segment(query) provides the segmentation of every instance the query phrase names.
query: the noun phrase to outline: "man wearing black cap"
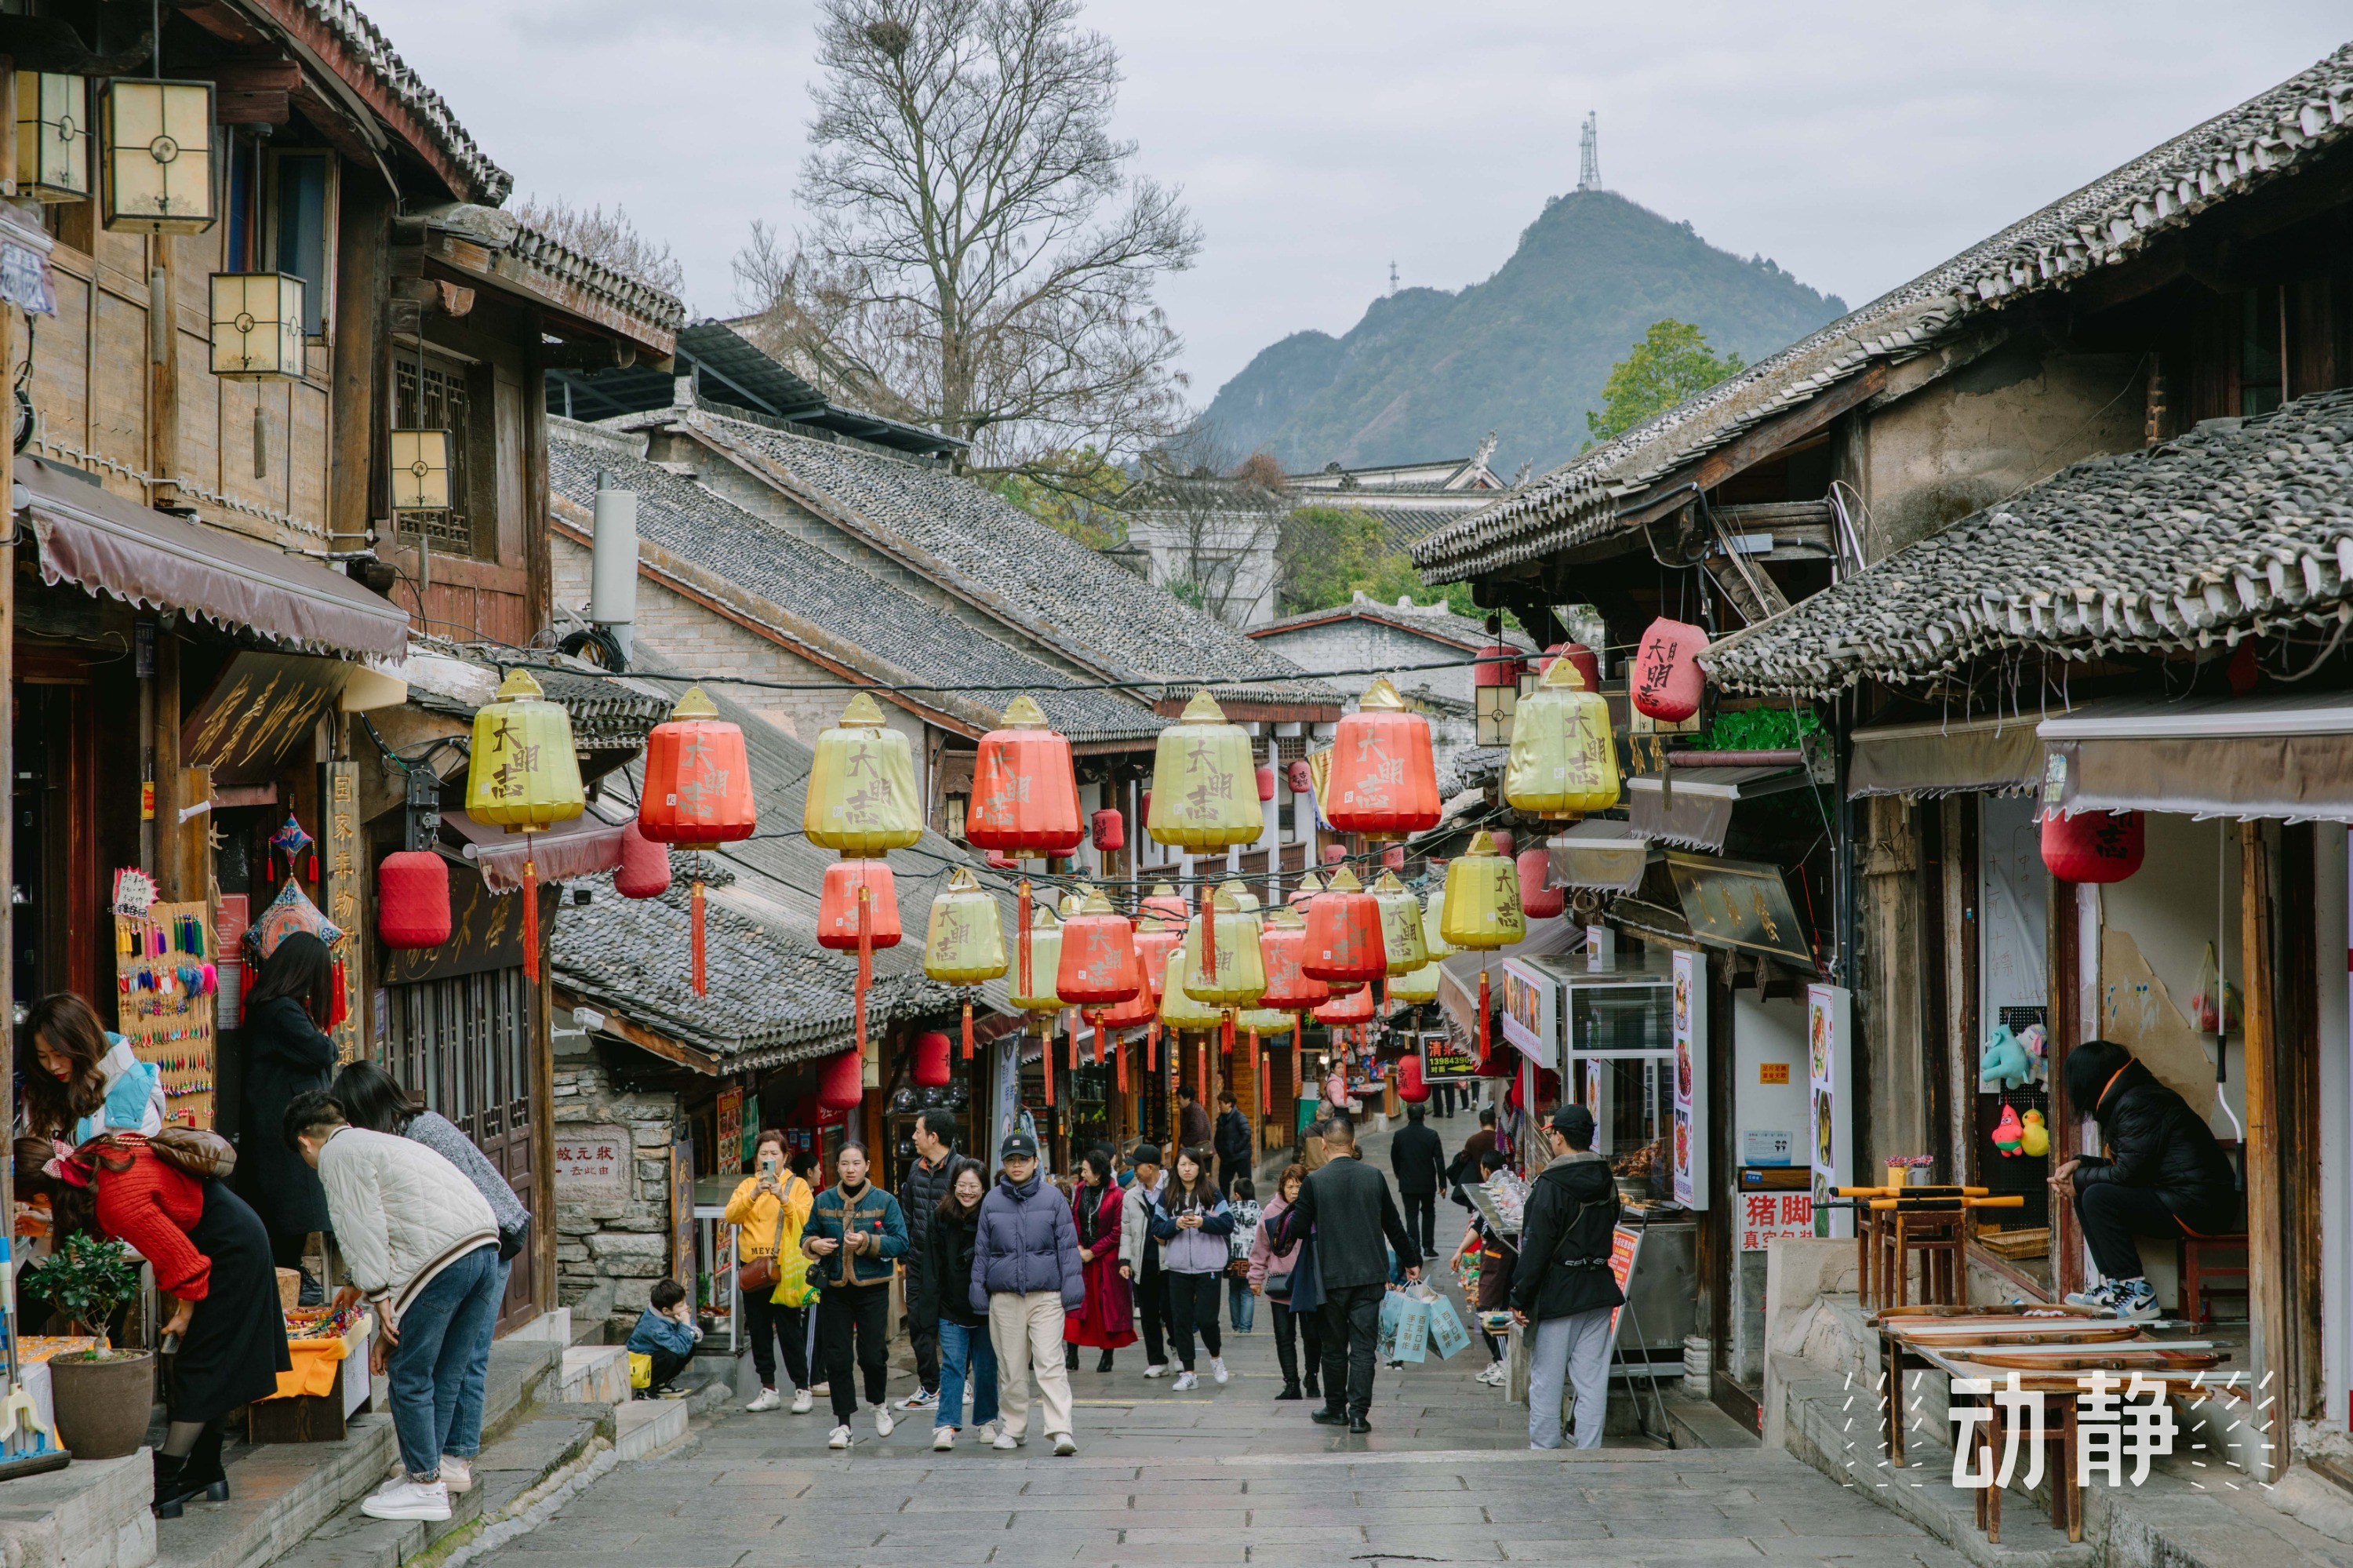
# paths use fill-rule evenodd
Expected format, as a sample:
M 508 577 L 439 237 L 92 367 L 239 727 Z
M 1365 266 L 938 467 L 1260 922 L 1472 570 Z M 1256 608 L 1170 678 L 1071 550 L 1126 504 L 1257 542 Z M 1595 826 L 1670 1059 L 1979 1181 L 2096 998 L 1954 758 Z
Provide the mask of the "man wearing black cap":
M 1612 1234 L 1620 1212 L 1615 1186 L 1607 1160 L 1592 1151 L 1596 1125 L 1589 1110 L 1572 1102 L 1557 1107 L 1542 1134 L 1553 1158 L 1529 1188 L 1510 1298 L 1514 1319 L 1524 1330 L 1534 1325 L 1528 1404 L 1531 1449 L 1561 1447 L 1563 1379 L 1575 1390 L 1575 1446 L 1599 1447 L 1606 1412 L 1610 1318 L 1624 1298 L 1609 1268 Z

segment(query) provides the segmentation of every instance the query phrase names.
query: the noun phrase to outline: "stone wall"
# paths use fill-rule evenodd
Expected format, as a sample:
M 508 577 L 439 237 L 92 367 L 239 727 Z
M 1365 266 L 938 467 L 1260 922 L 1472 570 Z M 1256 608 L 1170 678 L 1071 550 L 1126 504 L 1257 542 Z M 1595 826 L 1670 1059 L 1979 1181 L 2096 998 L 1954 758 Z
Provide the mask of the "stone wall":
M 610 1070 L 596 1049 L 576 1039 L 558 1039 L 554 1084 L 554 1137 L 559 1141 L 591 1126 L 625 1128 L 630 1143 L 621 1191 L 556 1181 L 558 1299 L 584 1327 L 604 1323 L 606 1342 L 620 1343 L 648 1302 L 652 1285 L 669 1271 L 670 1154 L 680 1115 L 679 1096 L 666 1092 L 628 1093 L 615 1088 Z

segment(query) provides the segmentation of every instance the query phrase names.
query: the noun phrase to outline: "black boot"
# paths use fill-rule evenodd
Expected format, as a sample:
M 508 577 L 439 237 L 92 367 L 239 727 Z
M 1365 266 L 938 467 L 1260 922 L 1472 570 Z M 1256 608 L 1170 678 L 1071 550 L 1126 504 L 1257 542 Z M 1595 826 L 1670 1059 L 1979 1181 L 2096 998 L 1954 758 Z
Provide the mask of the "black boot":
M 152 1507 L 158 1519 L 177 1519 L 182 1517 L 185 1504 L 203 1489 L 187 1487 L 185 1478 L 188 1457 L 165 1455 L 158 1449 L 153 1454 L 154 1478 Z
M 180 1485 L 192 1495 L 201 1489 L 208 1501 L 220 1502 L 229 1500 L 230 1492 L 221 1458 L 226 1416 L 207 1424 L 200 1434 L 187 1458 L 180 1478 Z
M 1078 1367 L 1078 1348 L 1075 1343 L 1066 1345 L 1065 1357 L 1065 1371 L 1075 1372 Z
M 1095 1371 L 1100 1374 L 1109 1374 L 1113 1369 L 1114 1351 L 1108 1348 L 1102 1351 Z
M 1295 1382 L 1286 1382 L 1282 1390 L 1275 1397 L 1277 1401 L 1302 1401 L 1305 1396 L 1299 1383 Z

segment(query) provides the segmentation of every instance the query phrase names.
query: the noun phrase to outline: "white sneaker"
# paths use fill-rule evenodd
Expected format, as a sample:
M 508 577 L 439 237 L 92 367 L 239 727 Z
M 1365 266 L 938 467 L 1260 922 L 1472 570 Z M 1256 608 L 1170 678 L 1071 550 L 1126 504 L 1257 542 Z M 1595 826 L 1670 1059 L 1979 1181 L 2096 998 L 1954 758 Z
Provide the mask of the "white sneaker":
M 1077 1454 L 1077 1446 L 1072 1436 L 1067 1433 L 1053 1434 L 1053 1452 L 1059 1457 L 1068 1457 Z
M 813 1408 L 813 1394 L 809 1389 L 802 1388 L 796 1392 L 790 1405 L 790 1413 L 796 1414 L 809 1414 Z M 765 1396 L 773 1400 L 775 1396 L 772 1390 Z M 765 1407 L 772 1409 L 776 1406 L 771 1404 Z M 752 1408 L 763 1408 L 755 1404 Z
M 998 1435 L 998 1425 L 997 1421 L 992 1420 L 978 1426 L 976 1430 L 976 1437 L 983 1446 L 993 1446 Z
M 818 1397 L 829 1397 L 829 1382 L 821 1382 L 811 1386 L 806 1391 Z
M 1198 1380 L 1195 1372 L 1188 1371 L 1179 1372 L 1172 1386 L 1175 1392 L 1182 1392 L 1197 1388 Z
M 1212 1376 L 1215 1382 L 1221 1385 L 1229 1383 L 1230 1374 L 1221 1357 L 1211 1357 Z
M 955 1427 L 949 1425 L 944 1425 L 936 1427 L 932 1446 L 934 1451 L 951 1451 L 955 1445 Z
M 887 1403 L 872 1406 L 875 1426 L 879 1436 L 889 1437 L 894 1429 L 895 1423 Z
M 1020 1446 L 1022 1439 L 1008 1432 L 1000 1431 L 994 1439 L 992 1446 L 996 1451 L 1013 1451 Z
M 783 1402 L 777 1391 L 772 1387 L 764 1387 L 761 1393 L 744 1406 L 747 1413 L 763 1413 L 778 1409 Z M 804 1393 L 799 1398 L 807 1398 Z
M 832 1449 L 847 1449 L 852 1445 L 854 1438 L 850 1428 L 846 1423 L 834 1427 L 829 1435 L 828 1446 Z
M 440 1457 L 439 1478 L 442 1483 L 453 1496 L 470 1490 L 473 1485 L 470 1461 L 455 1456 L 445 1455 Z
M 1156 1363 L 1146 1367 L 1143 1375 L 1148 1379 L 1157 1379 L 1168 1375 L 1170 1369 L 1166 1363 Z
M 936 1393 L 919 1388 L 915 1393 L 897 1402 L 896 1408 L 904 1411 L 933 1408 L 936 1405 L 938 1398 Z
M 448 1489 L 442 1482 L 418 1483 L 405 1478 L 397 1479 L 363 1500 L 362 1511 L 372 1518 L 397 1520 L 446 1521 L 452 1517 Z

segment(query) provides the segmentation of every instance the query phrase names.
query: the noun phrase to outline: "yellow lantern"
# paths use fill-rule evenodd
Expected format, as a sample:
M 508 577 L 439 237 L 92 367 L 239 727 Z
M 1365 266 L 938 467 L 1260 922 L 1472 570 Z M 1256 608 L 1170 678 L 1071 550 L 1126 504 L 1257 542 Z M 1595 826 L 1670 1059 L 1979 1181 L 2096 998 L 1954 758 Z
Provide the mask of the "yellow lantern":
M 1261 1037 L 1279 1037 L 1289 1034 L 1295 1026 L 1293 1014 L 1277 1010 L 1266 1009 L 1246 1009 L 1239 1012 L 1235 1020 L 1237 1030 L 1252 1033 Z
M 932 904 L 923 959 L 923 971 L 930 979 L 949 985 L 970 986 L 1007 974 L 1009 966 L 1002 933 L 1000 911 L 995 896 L 984 889 L 969 867 L 958 867 Z
M 1379 911 L 1388 973 L 1392 980 L 1426 967 L 1430 959 L 1422 935 L 1422 909 L 1419 902 L 1393 872 L 1385 870 L 1371 889 Z
M 1261 908 L 1261 901 L 1240 878 L 1230 878 L 1219 885 L 1218 892 L 1229 897 L 1238 912 L 1245 914 L 1257 913 Z
M 1155 842 L 1195 853 L 1255 842 L 1265 829 L 1256 789 L 1256 760 L 1248 731 L 1227 722 L 1222 710 L 1205 690 L 1189 701 L 1178 724 L 1162 731 L 1157 742 L 1147 830 Z
M 450 434 L 447 429 L 402 428 L 389 430 L 390 508 L 395 514 L 445 511 L 451 506 Z
M 911 747 L 906 736 L 886 727 L 882 712 L 871 695 L 860 691 L 847 704 L 839 726 L 822 731 L 818 739 L 806 797 L 803 831 L 810 843 L 854 857 L 871 858 L 919 842 L 923 831 L 920 797 L 915 786 Z
M 1066 1005 L 1055 989 L 1060 964 L 1062 933 L 1059 919 L 1051 910 L 1042 905 L 1036 907 L 1030 928 L 1032 953 L 1031 981 L 1026 995 L 1017 983 L 1009 999 L 1015 1008 L 1035 1015 L 1050 1015 L 1059 1012 Z
M 1422 928 L 1425 949 L 1432 965 L 1451 955 L 1457 949 L 1445 940 L 1441 928 L 1442 890 L 1433 890 L 1423 901 Z
M 1197 1001 L 1220 1008 L 1243 1007 L 1259 1001 L 1266 990 L 1260 923 L 1255 914 L 1244 915 L 1238 909 L 1230 894 L 1221 887 L 1213 895 L 1213 910 L 1205 910 L 1183 943 L 1180 987 Z M 1199 959 L 1200 938 L 1213 913 L 1217 922 L 1218 961 L 1214 970 L 1205 973 Z
M 305 372 L 305 283 L 301 278 L 276 272 L 219 273 L 211 275 L 212 330 L 212 372 L 218 377 L 237 380 L 300 379 Z
M 89 128 L 86 78 L 75 75 L 20 70 L 16 73 L 17 101 L 17 192 L 41 202 L 83 201 L 90 196 Z
M 1411 1005 L 1426 1004 L 1437 1000 L 1440 972 L 1440 965 L 1432 960 L 1405 974 L 1394 977 L 1388 982 L 1389 998 L 1392 1002 Z
M 1191 995 L 1183 980 L 1191 976 L 1196 967 L 1194 960 L 1195 937 L 1189 934 L 1170 961 L 1179 977 L 1178 983 L 1165 984 L 1160 999 L 1159 1020 L 1163 1026 L 1173 1031 L 1198 1031 L 1218 1029 L 1228 1016 L 1223 1006 L 1212 1006 Z
M 529 835 L 581 815 L 586 804 L 566 710 L 548 699 L 530 673 L 517 667 L 507 674 L 493 701 L 476 714 L 470 759 L 466 810 L 472 820 Z M 523 885 L 523 954 L 526 977 L 535 984 L 539 979 L 537 884 L 535 863 L 526 838 Z
M 215 183 L 210 138 L 214 119 L 211 83 L 116 77 L 104 90 L 103 140 L 106 169 L 103 227 L 110 231 L 162 234 L 192 234 L 206 231 L 215 223 Z
M 1440 929 L 1446 942 L 1458 948 L 1490 951 L 1518 943 L 1525 937 L 1525 924 L 1520 903 L 1516 865 L 1512 859 L 1498 853 L 1487 831 L 1476 833 L 1467 853 L 1452 861 L 1447 868 Z
M 1518 704 L 1504 782 L 1504 798 L 1514 809 L 1550 818 L 1563 818 L 1614 807 L 1620 800 L 1620 787 L 1606 699 L 1586 688 L 1572 659 L 1556 657 L 1544 673 L 1535 692 Z

